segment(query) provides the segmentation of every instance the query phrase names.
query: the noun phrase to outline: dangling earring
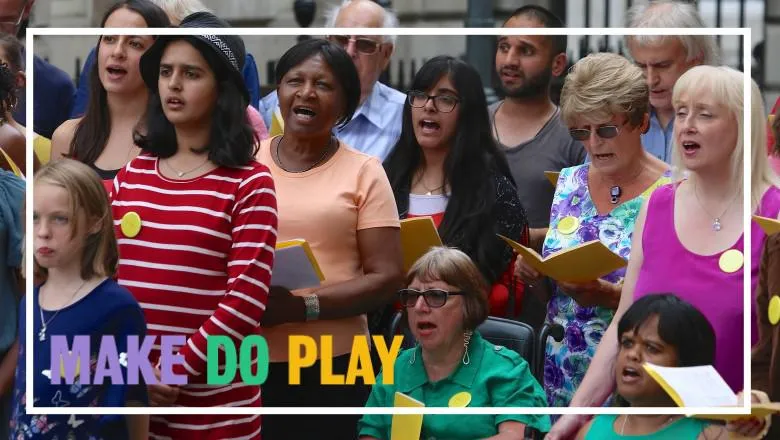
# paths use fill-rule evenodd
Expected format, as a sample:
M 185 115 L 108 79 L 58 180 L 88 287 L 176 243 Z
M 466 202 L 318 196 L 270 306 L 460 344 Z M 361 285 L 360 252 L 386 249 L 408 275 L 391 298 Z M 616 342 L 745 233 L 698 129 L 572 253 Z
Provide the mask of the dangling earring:
M 469 331 L 464 332 L 464 355 L 462 361 L 464 365 L 468 365 L 470 363 L 470 359 L 468 349 L 471 337 L 473 333 L 471 330 L 467 330 Z

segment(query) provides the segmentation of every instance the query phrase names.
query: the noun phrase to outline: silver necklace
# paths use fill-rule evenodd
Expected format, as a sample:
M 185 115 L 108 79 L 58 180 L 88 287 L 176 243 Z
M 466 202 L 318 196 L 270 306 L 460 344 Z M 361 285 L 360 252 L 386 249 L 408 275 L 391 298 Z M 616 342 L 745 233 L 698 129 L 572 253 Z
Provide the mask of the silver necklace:
M 80 286 L 75 290 L 68 301 L 62 307 L 57 310 L 51 318 L 47 321 L 44 320 L 43 309 L 40 303 L 42 302 L 39 293 L 39 307 L 40 317 L 42 325 L 41 329 L 38 334 L 39 341 L 44 342 L 46 339 L 46 334 L 48 325 L 56 318 L 60 311 L 72 302 L 76 295 L 83 287 L 86 284 L 87 280 L 84 280 Z
M 319 165 L 326 157 L 330 149 L 330 147 L 333 142 L 333 136 L 330 136 L 328 142 L 323 149 L 320 158 L 310 166 L 302 170 L 294 171 L 289 170 L 283 165 L 281 160 L 279 151 L 281 147 L 281 144 L 284 138 L 283 134 L 279 141 L 276 145 L 276 159 L 278 164 L 280 168 L 286 172 L 291 173 L 303 173 L 309 171 Z
M 201 168 L 206 165 L 209 161 L 208 157 L 204 162 L 197 166 L 187 171 L 180 171 L 173 167 L 170 163 L 170 158 L 167 158 L 166 162 L 165 163 L 168 168 L 175 173 L 178 177 L 182 177 L 191 173 Z
M 709 216 L 714 218 L 712 225 L 713 231 L 717 232 L 722 229 L 721 219 L 729 209 L 739 195 L 739 191 L 736 191 L 734 197 L 726 206 L 722 213 L 718 216 L 713 216 L 707 209 L 701 201 L 698 195 L 697 185 L 694 181 L 694 194 L 696 199 L 700 206 L 705 212 Z

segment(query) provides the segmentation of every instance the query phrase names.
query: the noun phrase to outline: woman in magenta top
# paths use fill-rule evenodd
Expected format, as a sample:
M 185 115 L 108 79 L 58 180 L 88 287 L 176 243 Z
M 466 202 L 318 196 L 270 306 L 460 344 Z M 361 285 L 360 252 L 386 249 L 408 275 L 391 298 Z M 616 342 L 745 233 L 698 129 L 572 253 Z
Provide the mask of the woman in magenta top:
M 714 328 L 716 335 L 716 352 L 715 367 L 734 391 L 742 390 L 744 380 L 743 373 L 744 341 L 743 330 L 744 307 L 742 262 L 743 236 L 743 74 L 727 67 L 697 66 L 685 73 L 676 83 L 673 94 L 675 111 L 673 163 L 679 174 L 674 183 L 658 188 L 643 207 L 635 226 L 634 243 L 617 312 L 603 339 L 609 341 L 616 339 L 616 323 L 635 300 L 651 293 L 673 292 L 702 311 Z M 610 380 L 618 347 L 614 344 L 601 344 L 575 397 L 582 406 L 600 406 L 612 391 L 613 385 Z M 759 148 L 753 156 L 752 211 L 775 219 L 780 209 L 780 192 L 768 167 L 764 151 Z M 765 119 L 758 87 L 753 82 L 752 145 L 765 145 Z M 765 236 L 758 226 L 752 223 L 751 273 L 755 284 L 760 254 Z M 562 432 L 572 425 L 585 422 L 584 416 L 566 416 L 554 430 Z

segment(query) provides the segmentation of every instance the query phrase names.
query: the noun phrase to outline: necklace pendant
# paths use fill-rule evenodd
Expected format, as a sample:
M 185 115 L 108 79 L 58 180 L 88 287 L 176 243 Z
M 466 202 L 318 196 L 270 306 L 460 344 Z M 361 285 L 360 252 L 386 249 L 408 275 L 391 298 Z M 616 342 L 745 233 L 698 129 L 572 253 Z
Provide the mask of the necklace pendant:
M 44 325 L 39 332 L 38 335 L 39 341 L 41 342 L 45 341 L 46 337 L 46 328 Z
M 184 174 L 183 172 L 177 172 L 178 177 L 182 177 Z
M 716 232 L 720 231 L 722 228 L 719 218 L 715 218 L 712 225 L 713 230 Z

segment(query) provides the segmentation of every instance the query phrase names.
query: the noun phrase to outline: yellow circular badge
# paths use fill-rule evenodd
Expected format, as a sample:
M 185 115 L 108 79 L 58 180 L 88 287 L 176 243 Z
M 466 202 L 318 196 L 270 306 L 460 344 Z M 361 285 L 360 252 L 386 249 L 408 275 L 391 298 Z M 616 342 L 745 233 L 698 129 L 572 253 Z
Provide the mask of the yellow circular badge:
M 769 321 L 772 325 L 776 325 L 780 320 L 780 298 L 776 295 L 771 298 L 769 303 L 768 312 Z
M 120 227 L 123 234 L 127 237 L 132 238 L 138 235 L 140 231 L 141 227 L 141 219 L 139 215 L 135 212 L 127 212 L 122 218 Z
M 560 220 L 557 227 L 559 232 L 565 235 L 569 235 L 576 231 L 579 225 L 579 221 L 578 218 L 571 216 L 567 216 Z
M 721 270 L 726 273 L 732 273 L 742 268 L 744 258 L 742 252 L 736 249 L 730 249 L 722 254 L 719 260 L 719 265 Z
M 459 392 L 452 396 L 449 401 L 448 406 L 451 407 L 467 407 L 471 401 L 471 394 L 468 392 Z

